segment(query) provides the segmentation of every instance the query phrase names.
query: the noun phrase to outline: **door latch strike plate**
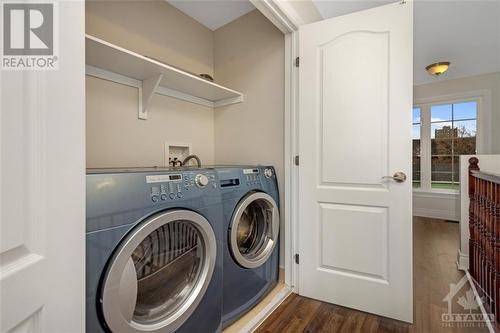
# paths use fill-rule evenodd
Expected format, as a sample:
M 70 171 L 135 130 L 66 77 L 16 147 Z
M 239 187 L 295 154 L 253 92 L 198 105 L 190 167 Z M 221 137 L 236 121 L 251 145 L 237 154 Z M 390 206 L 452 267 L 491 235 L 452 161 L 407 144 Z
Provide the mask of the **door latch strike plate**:
M 301 58 L 297 57 L 295 59 L 295 67 L 299 67 L 300 63 L 300 59 Z
M 299 155 L 296 155 L 294 158 L 294 164 L 297 166 L 299 166 Z
M 295 263 L 298 264 L 299 264 L 299 254 L 295 254 L 294 259 L 295 257 Z

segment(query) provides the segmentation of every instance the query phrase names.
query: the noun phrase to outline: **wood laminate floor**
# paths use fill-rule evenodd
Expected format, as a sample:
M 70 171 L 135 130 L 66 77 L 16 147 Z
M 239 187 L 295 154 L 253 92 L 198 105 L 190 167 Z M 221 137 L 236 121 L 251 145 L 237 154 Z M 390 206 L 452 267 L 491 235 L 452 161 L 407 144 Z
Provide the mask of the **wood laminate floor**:
M 314 300 L 293 294 L 286 299 L 261 325 L 255 332 L 262 333 L 303 332 L 311 333 L 320 332 L 330 333 L 339 332 L 420 332 L 424 333 L 439 332 L 489 332 L 484 324 L 476 324 L 472 327 L 466 327 L 462 324 L 454 324 L 454 327 L 446 327 L 441 320 L 441 315 L 447 312 L 447 303 L 443 302 L 443 298 L 448 294 L 451 283 L 458 283 L 464 274 L 456 268 L 456 258 L 459 245 L 459 224 L 440 220 L 423 218 L 415 218 L 413 237 L 414 259 L 413 263 L 414 271 L 414 324 L 409 324 L 386 318 Z M 456 302 L 460 297 L 465 295 L 470 288 L 468 282 L 453 299 L 453 313 L 467 313 L 471 310 L 465 310 Z M 480 310 L 472 310 L 472 313 L 478 313 Z

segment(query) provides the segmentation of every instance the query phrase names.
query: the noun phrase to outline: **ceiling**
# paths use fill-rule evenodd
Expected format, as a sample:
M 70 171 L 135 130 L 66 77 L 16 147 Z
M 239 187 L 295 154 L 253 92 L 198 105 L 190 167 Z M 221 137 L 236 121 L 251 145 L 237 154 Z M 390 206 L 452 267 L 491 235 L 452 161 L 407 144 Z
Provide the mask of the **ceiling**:
M 384 0 L 386 1 L 368 0 L 369 1 L 363 0 L 312 0 L 319 12 L 323 18 L 329 18 L 346 14 L 387 4 L 396 1 L 392 1 Z
M 255 9 L 255 8 L 249 1 L 241 0 L 167 0 L 167 2 L 197 21 L 213 31 L 238 18 Z
M 494 0 L 415 0 L 414 19 L 414 84 L 420 84 L 493 72 L 500 71 L 500 0 Z M 210 29 L 215 30 L 256 8 L 248 1 L 244 0 L 166 0 L 171 4 Z M 329 18 L 390 3 L 396 1 L 382 0 L 312 0 L 323 18 Z M 441 61 L 450 61 L 451 65 L 449 71 L 439 77 L 434 77 L 427 74 L 425 67 L 429 64 Z
M 415 0 L 414 17 L 414 84 L 419 84 L 500 71 L 500 1 L 496 0 L 484 1 L 477 0 L 471 1 L 441 1 Z M 313 0 L 323 18 L 329 18 L 386 4 L 395 1 L 319 0 Z M 439 77 L 433 77 L 427 74 L 425 70 L 426 65 L 440 61 L 450 61 L 451 65 L 448 72 Z

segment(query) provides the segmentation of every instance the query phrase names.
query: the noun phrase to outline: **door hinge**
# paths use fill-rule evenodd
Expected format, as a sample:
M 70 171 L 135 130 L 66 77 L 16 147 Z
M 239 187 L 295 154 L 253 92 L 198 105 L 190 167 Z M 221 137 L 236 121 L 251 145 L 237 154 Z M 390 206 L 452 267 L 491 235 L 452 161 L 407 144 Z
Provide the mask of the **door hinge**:
M 300 63 L 300 59 L 301 58 L 297 57 L 295 59 L 295 67 L 299 67 Z
M 298 264 L 299 264 L 299 254 L 295 254 L 294 259 L 295 257 L 295 263 Z
M 299 155 L 296 155 L 294 158 L 294 164 L 297 166 L 299 166 L 299 161 L 300 163 L 299 159 Z

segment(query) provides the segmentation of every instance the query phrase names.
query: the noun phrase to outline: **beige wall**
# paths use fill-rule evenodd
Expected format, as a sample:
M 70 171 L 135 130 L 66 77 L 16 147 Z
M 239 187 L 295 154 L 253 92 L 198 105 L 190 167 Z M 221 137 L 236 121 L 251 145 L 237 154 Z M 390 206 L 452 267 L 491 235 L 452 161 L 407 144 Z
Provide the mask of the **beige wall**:
M 197 74 L 205 73 L 213 74 L 213 32 L 193 19 L 183 13 L 163 0 L 150 1 L 142 0 L 138 1 L 126 0 L 119 1 L 93 0 L 86 0 L 86 33 L 113 43 L 141 54 L 152 57 L 169 64 Z
M 164 142 L 192 143 L 192 152 L 198 153 L 204 164 L 214 164 L 214 142 L 213 109 L 154 94 L 148 114 L 148 120 L 137 120 L 137 105 L 138 91 L 134 88 L 87 76 L 86 85 L 86 97 L 87 167 L 164 166 Z
M 192 152 L 198 154 L 204 164 L 214 164 L 214 148 L 213 109 L 155 94 L 148 115 L 148 120 L 138 120 L 137 115 L 137 89 L 86 76 L 87 167 L 163 166 L 164 162 L 164 142 L 192 143 Z M 86 32 L 90 34 L 145 55 L 151 56 L 173 65 L 195 73 L 206 73 L 213 74 L 213 32 L 192 19 L 164 1 L 86 1 Z
M 282 33 L 258 11 L 255 10 L 215 31 L 215 76 L 218 82 L 244 93 L 246 99 L 243 103 L 220 108 L 215 111 L 215 161 L 219 164 L 267 164 L 275 166 L 278 175 L 281 197 L 281 207 L 283 207 L 284 157 L 284 38 Z
M 491 153 L 496 154 L 500 154 L 500 72 L 481 75 L 457 79 L 447 80 L 422 85 L 414 86 L 414 100 L 425 98 L 455 94 L 481 90 L 490 90 L 491 94 L 491 150 L 489 151 L 481 152 L 486 154 Z

